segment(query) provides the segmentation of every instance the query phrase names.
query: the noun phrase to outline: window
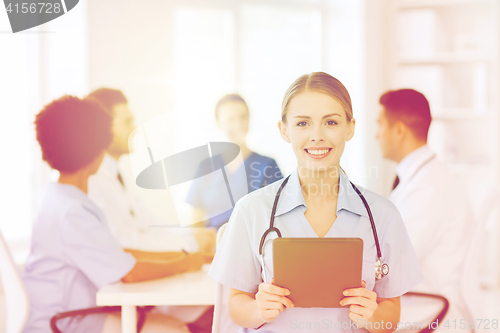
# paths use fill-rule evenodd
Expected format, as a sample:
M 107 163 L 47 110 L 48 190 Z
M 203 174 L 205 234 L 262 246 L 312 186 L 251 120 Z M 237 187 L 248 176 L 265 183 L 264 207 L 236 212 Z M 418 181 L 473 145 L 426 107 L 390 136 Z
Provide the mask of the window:
M 86 3 L 81 3 L 71 11 L 55 20 L 24 32 L 0 34 L 0 42 L 3 50 L 0 54 L 0 89 L 3 93 L 0 103 L 3 126 L 0 136 L 2 159 L 0 166 L 0 175 L 2 179 L 0 190 L 0 199 L 2 203 L 2 218 L 0 222 L 0 230 L 10 246 L 15 260 L 20 263 L 24 262 L 28 254 L 32 222 L 38 209 L 42 192 L 50 177 L 50 168 L 42 161 L 33 123 L 35 116 L 48 102 L 65 94 L 84 96 L 88 91 L 88 74 L 86 26 Z M 0 31 L 10 31 L 10 26 L 6 12 L 0 9 Z

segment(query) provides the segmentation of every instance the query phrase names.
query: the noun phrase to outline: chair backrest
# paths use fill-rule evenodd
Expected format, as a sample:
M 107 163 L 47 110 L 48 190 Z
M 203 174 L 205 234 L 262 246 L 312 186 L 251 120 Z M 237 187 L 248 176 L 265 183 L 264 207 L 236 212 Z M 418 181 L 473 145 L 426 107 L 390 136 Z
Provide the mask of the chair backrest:
M 214 310 L 214 318 L 213 322 L 212 333 L 237 333 L 240 327 L 233 323 L 229 315 L 228 304 L 229 294 L 230 288 L 219 283 L 217 283 L 216 288 L 216 298 Z M 217 233 L 217 246 L 222 238 L 224 232 L 227 226 L 227 223 L 224 223 L 219 229 Z
M 484 247 L 488 230 L 488 223 L 494 215 L 495 211 L 498 211 L 500 207 L 500 187 L 496 186 L 489 190 L 480 208 L 479 212 L 466 258 L 465 258 L 461 282 L 461 292 L 465 302 L 468 306 L 467 313 L 468 319 L 481 318 L 482 308 L 482 299 L 480 291 L 480 287 L 479 274 L 481 259 L 490 249 Z M 488 267 L 492 269 L 491 275 L 494 284 L 498 275 L 498 255 L 496 250 L 489 254 L 496 256 L 488 259 L 494 262 L 488 262 Z
M 21 279 L 16 265 L 13 260 L 8 248 L 0 231 L 0 273 L 5 297 L 6 309 L 6 333 L 20 333 L 23 329 L 28 317 L 29 311 L 29 299 Z

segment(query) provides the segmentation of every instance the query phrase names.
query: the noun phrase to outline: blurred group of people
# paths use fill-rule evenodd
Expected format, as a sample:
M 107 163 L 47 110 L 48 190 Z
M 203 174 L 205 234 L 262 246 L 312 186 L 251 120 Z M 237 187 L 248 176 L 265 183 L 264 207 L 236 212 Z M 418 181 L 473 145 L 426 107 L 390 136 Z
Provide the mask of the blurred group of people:
M 205 221 L 202 226 L 190 228 L 153 228 L 149 226 L 161 224 L 130 190 L 119 169 L 118 159 L 129 152 L 127 139 L 135 127 L 133 114 L 123 93 L 119 90 L 104 88 L 94 91 L 84 98 L 65 96 L 46 105 L 36 118 L 36 132 L 44 160 L 60 174 L 58 181 L 48 186 L 39 212 L 33 225 L 31 253 L 25 267 L 23 279 L 30 298 L 31 308 L 25 332 L 48 332 L 50 318 L 57 313 L 95 306 L 95 294 L 100 287 L 117 281 L 130 282 L 143 281 L 200 269 L 204 263 L 211 263 L 215 252 L 215 230 L 230 219 L 232 209 L 214 216 L 211 212 L 218 204 L 217 197 L 210 193 L 210 183 L 203 189 L 192 188 L 186 200 L 194 207 L 194 221 Z M 427 137 L 432 118 L 428 101 L 421 93 L 410 89 L 388 91 L 381 96 L 377 135 L 384 158 L 398 163 L 397 173 L 390 199 L 400 212 L 425 278 L 414 290 L 446 296 L 452 305 L 447 318 L 454 319 L 465 318 L 466 306 L 458 291 L 461 266 L 473 226 L 472 212 L 464 191 L 450 174 L 445 165 L 427 145 Z M 248 193 L 284 178 L 275 160 L 251 151 L 246 144 L 250 115 L 247 103 L 237 93 L 221 97 L 215 108 L 217 124 L 231 142 L 239 146 L 244 162 L 227 170 L 230 177 L 242 172 L 246 174 Z M 211 332 L 213 307 L 170 307 L 149 310 L 143 333 L 166 330 L 170 332 Z M 120 325 L 119 315 L 98 314 L 65 319 L 58 322 L 60 330 L 70 332 L 118 332 Z
M 201 269 L 202 264 L 211 262 L 215 249 L 215 228 L 228 221 L 231 210 L 206 220 L 206 228 L 155 228 L 150 226 L 164 224 L 158 218 L 150 213 L 128 187 L 119 169 L 118 159 L 129 152 L 128 139 L 135 127 L 134 118 L 125 95 L 117 89 L 102 88 L 94 91 L 83 99 L 72 96 L 65 96 L 48 104 L 36 117 L 37 139 L 41 147 L 44 160 L 61 175 L 56 183 L 50 184 L 45 191 L 41 209 L 34 223 L 31 251 L 23 277 L 31 302 L 31 310 L 25 332 L 47 332 L 51 316 L 66 311 L 94 307 L 97 289 L 115 281 L 132 282 L 149 280 L 178 273 Z M 244 165 L 236 165 L 233 173 L 246 172 L 249 191 L 265 186 L 282 177 L 274 159 L 257 154 L 247 147 L 245 141 L 249 123 L 249 112 L 246 102 L 238 95 L 232 94 L 222 97 L 215 109 L 218 124 L 230 140 L 239 145 L 244 159 Z M 157 308 L 149 312 L 143 332 L 166 328 L 173 332 L 211 332 L 213 307 L 180 307 Z M 62 320 L 57 324 L 62 331 L 80 332 L 117 332 L 120 326 L 119 315 L 99 314 Z M 217 198 L 193 187 L 187 199 L 194 207 L 196 222 L 203 221 L 217 203 Z M 192 248 L 199 251 L 188 253 Z

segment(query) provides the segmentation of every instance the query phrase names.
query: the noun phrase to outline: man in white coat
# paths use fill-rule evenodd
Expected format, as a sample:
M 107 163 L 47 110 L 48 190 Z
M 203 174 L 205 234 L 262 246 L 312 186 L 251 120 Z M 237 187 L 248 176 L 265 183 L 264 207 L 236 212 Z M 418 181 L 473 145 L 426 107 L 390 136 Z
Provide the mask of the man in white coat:
M 122 247 L 136 250 L 165 252 L 172 251 L 202 252 L 207 253 L 206 259 L 209 263 L 214 256 L 210 252 L 215 243 L 215 232 L 184 228 L 160 227 L 166 224 L 148 211 L 139 199 L 131 193 L 119 170 L 118 161 L 122 156 L 129 153 L 128 140 L 129 136 L 135 128 L 133 115 L 128 106 L 128 102 L 124 94 L 118 90 L 106 88 L 102 88 L 92 92 L 87 97 L 98 101 L 109 111 L 113 118 L 112 128 L 113 138 L 111 143 L 107 150 L 100 168 L 89 180 L 88 194 L 91 199 L 104 213 L 108 227 L 115 238 Z M 206 307 L 169 307 L 162 308 L 162 312 L 166 312 L 186 322 L 192 333 L 201 332 L 209 332 L 211 328 L 211 308 L 208 312 Z
M 424 275 L 424 279 L 413 291 L 443 295 L 450 301 L 450 308 L 447 315 L 439 325 L 443 331 L 460 331 L 460 319 L 467 320 L 467 307 L 460 291 L 460 280 L 462 275 L 464 259 L 468 250 L 474 225 L 472 210 L 464 190 L 457 179 L 453 177 L 445 165 L 427 145 L 427 135 L 432 120 L 428 101 L 423 94 L 411 89 L 403 89 L 385 92 L 380 98 L 381 109 L 378 119 L 379 128 L 377 135 L 384 158 L 398 163 L 396 177 L 390 199 L 400 211 Z M 449 328 L 442 327 L 449 318 Z M 456 326 L 451 322 L 456 319 Z M 414 313 L 411 319 L 415 319 Z

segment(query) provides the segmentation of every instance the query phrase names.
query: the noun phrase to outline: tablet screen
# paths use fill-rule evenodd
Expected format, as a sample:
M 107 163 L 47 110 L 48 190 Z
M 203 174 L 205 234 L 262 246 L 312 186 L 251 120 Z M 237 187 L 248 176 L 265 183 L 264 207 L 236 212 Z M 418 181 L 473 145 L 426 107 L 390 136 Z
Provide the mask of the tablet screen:
M 340 303 L 345 289 L 361 287 L 363 251 L 363 241 L 359 238 L 278 238 L 273 241 L 274 284 L 290 290 L 289 298 L 293 301 L 295 307 L 309 308 L 313 307 L 328 308 L 341 308 Z

